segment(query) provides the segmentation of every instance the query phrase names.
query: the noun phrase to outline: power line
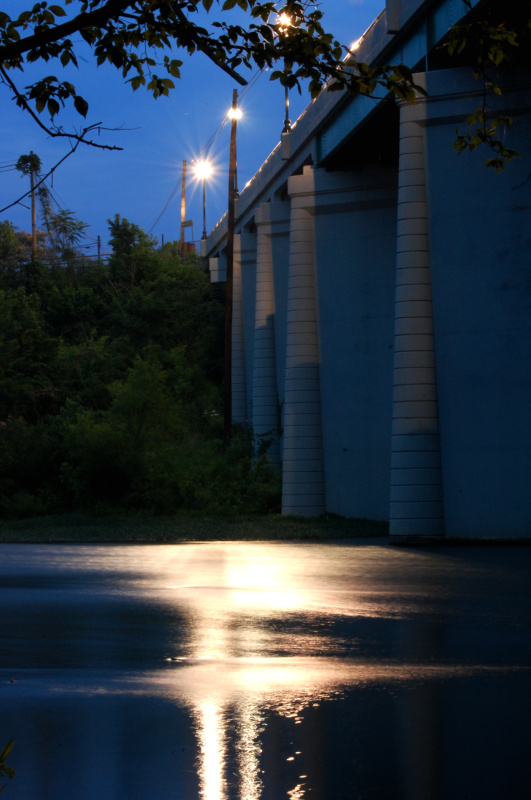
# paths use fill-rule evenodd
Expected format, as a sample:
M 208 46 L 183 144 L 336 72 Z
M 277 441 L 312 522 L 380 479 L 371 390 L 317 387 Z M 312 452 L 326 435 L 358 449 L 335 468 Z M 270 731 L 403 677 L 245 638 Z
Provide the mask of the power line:
M 214 133 L 203 147 L 197 154 L 195 160 L 204 155 L 207 158 L 214 143 L 229 120 L 226 115 L 218 126 Z M 178 180 L 171 193 L 162 210 L 148 232 L 151 233 L 167 210 L 177 193 L 182 181 L 182 175 Z M 265 71 L 261 70 L 254 75 L 240 95 L 240 99 L 244 97 L 256 83 Z
M 182 182 L 182 175 L 178 180 L 171 194 L 164 207 L 155 221 L 148 232 L 148 234 L 151 233 L 162 217 L 166 211 L 173 200 Z

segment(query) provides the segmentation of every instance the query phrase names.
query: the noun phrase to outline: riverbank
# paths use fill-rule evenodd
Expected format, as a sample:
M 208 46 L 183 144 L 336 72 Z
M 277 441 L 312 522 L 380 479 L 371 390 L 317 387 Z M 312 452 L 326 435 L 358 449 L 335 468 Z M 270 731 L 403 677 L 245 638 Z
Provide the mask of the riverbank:
M 0 520 L 0 542 L 33 543 L 167 543 L 189 541 L 312 541 L 386 537 L 388 533 L 388 523 L 329 516 L 314 518 L 274 515 L 246 515 L 214 518 L 189 515 L 182 515 L 167 517 L 99 517 L 77 514 L 70 514 L 14 520 Z

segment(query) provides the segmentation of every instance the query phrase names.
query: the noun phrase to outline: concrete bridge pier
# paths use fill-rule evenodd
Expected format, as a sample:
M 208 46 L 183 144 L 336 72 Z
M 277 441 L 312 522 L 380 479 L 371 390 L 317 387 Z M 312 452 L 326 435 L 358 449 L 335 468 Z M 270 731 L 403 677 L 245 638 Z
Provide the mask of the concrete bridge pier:
M 255 323 L 254 336 L 252 425 L 257 447 L 262 439 L 271 441 L 267 453 L 272 463 L 278 466 L 280 462 L 280 454 L 278 430 L 279 424 L 279 410 L 276 368 L 275 327 L 275 309 L 271 241 L 271 227 L 270 204 L 264 203 L 257 208 L 255 218 L 257 229 Z
M 325 482 L 323 456 L 318 328 L 316 298 L 313 209 L 315 202 L 314 174 L 312 167 L 304 167 L 303 175 L 289 177 L 288 192 L 291 199 L 289 265 L 287 304 L 286 366 L 285 379 L 283 465 L 283 498 L 282 513 L 312 516 L 326 512 Z
M 390 505 L 390 538 L 396 542 L 441 538 L 444 534 L 442 482 L 434 339 L 427 204 L 426 199 L 425 135 L 424 128 L 426 101 L 420 98 L 414 105 L 400 103 L 400 140 L 395 308 L 394 371 Z M 425 76 L 417 74 L 416 79 L 419 84 Z

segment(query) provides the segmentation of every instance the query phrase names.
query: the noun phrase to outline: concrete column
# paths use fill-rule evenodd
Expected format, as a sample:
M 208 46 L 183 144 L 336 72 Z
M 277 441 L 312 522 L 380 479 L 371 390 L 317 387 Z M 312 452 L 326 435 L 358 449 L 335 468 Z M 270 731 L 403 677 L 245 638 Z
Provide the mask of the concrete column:
M 241 234 L 234 234 L 233 263 L 233 306 L 232 329 L 232 417 L 235 423 L 244 424 L 247 419 L 246 383 L 245 366 L 244 337 L 242 293 L 241 254 Z
M 316 306 L 313 217 L 309 209 L 315 202 L 313 169 L 305 166 L 303 176 L 292 176 L 288 183 L 288 193 L 291 197 L 290 234 L 290 253 L 287 311 L 285 400 L 284 411 L 283 482 L 282 513 L 312 516 L 324 513 L 326 509 L 322 435 L 318 328 Z
M 425 102 L 420 100 L 413 106 L 401 104 L 397 248 L 395 310 L 395 336 L 390 515 L 390 537 L 396 541 L 436 538 L 444 535 L 441 468 L 433 324 L 424 145 Z M 423 76 L 417 75 L 418 83 Z
M 256 210 L 255 219 L 257 227 L 256 293 L 255 314 L 252 411 L 253 432 L 259 443 L 261 437 L 271 441 L 267 451 L 272 463 L 278 465 L 280 461 L 278 432 L 279 422 L 279 413 L 276 371 L 275 330 L 274 324 L 275 310 L 271 246 L 271 223 L 268 204 L 263 204 Z

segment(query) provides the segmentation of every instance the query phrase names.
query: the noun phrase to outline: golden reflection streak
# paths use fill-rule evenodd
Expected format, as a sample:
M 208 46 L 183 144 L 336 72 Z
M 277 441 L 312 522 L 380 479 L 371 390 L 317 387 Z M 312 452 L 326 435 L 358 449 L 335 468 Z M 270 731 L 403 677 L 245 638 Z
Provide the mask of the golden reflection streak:
M 239 738 L 237 746 L 240 777 L 240 800 L 260 800 L 262 785 L 260 777 L 260 765 L 259 761 L 261 750 L 259 739 L 262 721 L 259 709 L 259 705 L 256 701 L 251 700 L 240 705 L 238 709 L 238 726 Z
M 303 800 L 305 793 L 304 788 L 304 784 L 299 784 L 287 793 L 290 800 Z
M 314 657 L 328 645 L 327 636 L 314 637 L 315 643 L 306 642 L 306 658 L 270 658 L 284 641 L 275 630 L 260 628 L 261 620 L 296 612 L 333 616 L 339 615 L 381 617 L 396 616 L 393 594 L 401 594 L 399 586 L 391 589 L 378 583 L 381 570 L 381 549 L 368 547 L 362 553 L 344 548 L 325 549 L 319 546 L 301 550 L 289 545 L 280 547 L 231 543 L 230 548 L 225 545 L 191 546 L 186 549 L 186 564 L 168 564 L 166 588 L 171 591 L 188 623 L 183 669 L 177 671 L 175 688 L 193 708 L 200 750 L 201 800 L 227 800 L 226 766 L 229 737 L 227 709 L 237 709 L 234 716 L 237 735 L 236 748 L 240 769 L 240 800 L 260 800 L 260 706 L 301 723 L 300 711 L 309 703 L 322 700 L 349 684 L 378 680 L 378 674 L 394 672 L 394 680 L 411 679 L 416 665 L 390 665 L 344 662 Z M 291 800 L 302 800 L 306 794 L 304 781 L 299 782 L 288 794 Z M 399 616 L 406 612 L 402 596 Z M 418 587 L 416 600 L 423 591 L 424 587 Z M 421 670 L 430 673 L 430 665 Z M 337 550 L 344 556 L 338 561 Z
M 226 735 L 221 704 L 207 700 L 197 704 L 195 710 L 198 723 L 197 732 L 201 754 L 200 758 L 199 775 L 202 800 L 225 800 L 225 781 L 223 773 L 226 757 Z

